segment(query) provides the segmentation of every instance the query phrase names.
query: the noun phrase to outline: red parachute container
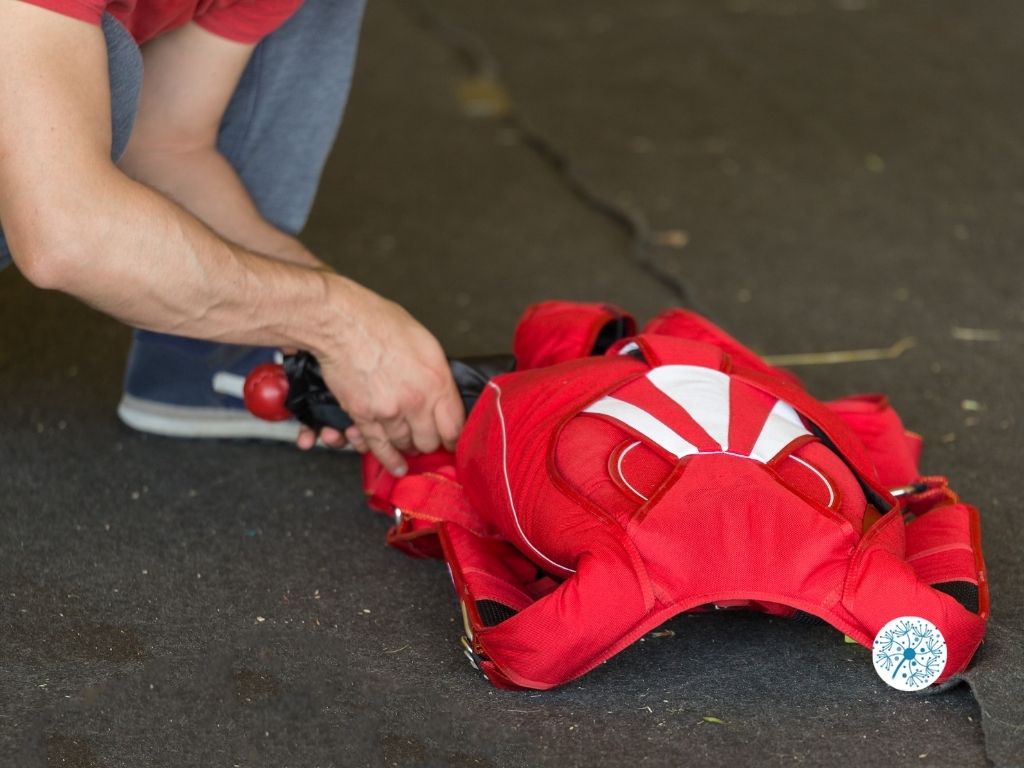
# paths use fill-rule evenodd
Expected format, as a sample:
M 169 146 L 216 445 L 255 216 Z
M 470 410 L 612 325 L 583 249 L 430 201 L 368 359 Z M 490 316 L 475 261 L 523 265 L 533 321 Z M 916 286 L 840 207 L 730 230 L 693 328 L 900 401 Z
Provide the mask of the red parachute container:
M 455 453 L 413 458 L 409 475 L 395 480 L 367 457 L 363 475 L 372 506 L 397 518 L 388 542 L 412 555 L 443 557 L 449 564 L 466 623 L 465 651 L 495 686 L 547 690 L 585 673 L 679 612 L 738 607 L 790 617 L 799 613 L 817 616 L 867 647 L 888 621 L 905 616 L 925 618 L 941 631 L 949 652 L 939 683 L 966 668 L 984 636 L 989 609 L 978 512 L 951 492 L 944 478 L 918 476 L 919 436 L 907 432 L 883 396 L 859 396 L 823 404 L 809 395 L 792 375 L 774 368 L 705 319 L 680 309 L 661 314 L 638 335 L 632 318 L 611 306 L 549 302 L 529 308 L 514 336 L 517 371 L 493 378 L 473 409 Z

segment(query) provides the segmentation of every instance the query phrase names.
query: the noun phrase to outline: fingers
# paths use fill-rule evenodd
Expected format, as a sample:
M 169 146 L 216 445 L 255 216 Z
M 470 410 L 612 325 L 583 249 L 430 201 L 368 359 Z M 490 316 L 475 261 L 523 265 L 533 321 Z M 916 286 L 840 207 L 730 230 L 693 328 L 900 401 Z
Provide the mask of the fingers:
M 431 408 L 421 408 L 407 416 L 398 416 L 377 421 L 362 421 L 342 432 L 330 427 L 323 427 L 319 433 L 302 424 L 295 444 L 302 450 L 310 450 L 319 442 L 331 448 L 340 449 L 349 444 L 359 453 L 372 452 L 390 473 L 397 475 L 406 474 L 408 467 L 402 454 L 431 453 L 442 447 L 453 452 L 465 418 L 464 409 L 460 398 L 453 392 L 448 396 L 444 397 Z
M 325 382 L 354 422 L 354 426 L 346 430 L 345 437 L 357 451 L 374 455 L 389 472 L 402 475 L 409 470 L 403 454 L 430 453 L 442 446 L 453 449 L 465 417 L 463 407 L 441 346 L 433 335 L 398 305 L 346 281 L 343 294 L 348 305 L 346 315 L 355 321 L 340 329 L 332 350 L 317 350 Z
M 397 419 L 379 423 L 384 437 L 393 449 L 397 452 L 408 454 L 419 453 L 425 454 L 432 453 L 442 448 L 453 452 L 464 421 L 464 410 L 461 400 L 457 397 L 440 401 L 433 409 L 424 409 L 409 416 L 408 420 Z M 363 435 L 370 450 L 380 459 L 380 451 L 374 448 L 374 435 L 379 434 L 376 430 L 369 435 Z
M 345 435 L 333 428 L 327 427 L 322 428 L 319 434 L 308 426 L 300 424 L 299 433 L 296 439 L 296 444 L 299 449 L 304 451 L 312 449 L 319 442 L 331 448 L 338 449 L 344 448 L 349 442 Z
M 419 453 L 431 453 L 437 450 L 441 445 L 441 440 L 433 417 L 430 411 L 423 410 L 411 416 L 408 423 L 410 427 L 412 445 Z
M 438 402 L 434 409 L 433 420 L 436 426 L 436 430 L 443 445 L 448 451 L 454 451 L 465 420 L 465 409 L 461 399 L 453 389 L 449 397 L 444 398 Z
M 360 423 L 356 425 L 367 448 L 381 463 L 389 473 L 397 477 L 403 476 L 407 473 L 408 468 L 404 458 L 397 448 L 392 444 L 382 425 L 378 421 L 369 423 Z
M 436 409 L 443 417 L 439 423 L 429 411 L 410 416 L 410 421 L 401 418 L 378 422 L 361 422 L 345 431 L 344 438 L 359 453 L 371 452 L 392 475 L 401 476 L 407 473 L 408 467 L 403 454 L 424 453 L 434 452 L 443 445 L 452 451 L 463 419 L 461 400 L 454 405 Z
M 397 410 L 398 414 L 387 418 L 357 420 L 357 424 L 346 431 L 345 437 L 354 449 L 362 453 L 370 452 L 393 474 L 400 476 L 408 471 L 408 466 L 402 454 L 431 453 L 442 447 L 453 452 L 465 419 L 464 405 L 452 381 L 442 396 L 433 404 L 428 404 L 415 409 Z
M 307 426 L 301 424 L 296 441 L 297 447 L 301 450 L 309 450 L 315 446 L 317 438 L 315 432 Z
M 329 427 L 323 427 L 318 435 L 321 442 L 331 448 L 338 449 L 344 448 L 348 442 L 343 434 L 339 430 Z
M 365 454 L 369 451 L 369 447 L 362 435 L 358 427 L 353 426 L 345 429 L 345 436 L 351 446 L 360 454 Z
M 408 421 L 403 417 L 400 416 L 395 418 L 381 421 L 380 423 L 387 439 L 392 446 L 399 451 L 404 452 L 408 452 L 413 449 L 413 431 Z

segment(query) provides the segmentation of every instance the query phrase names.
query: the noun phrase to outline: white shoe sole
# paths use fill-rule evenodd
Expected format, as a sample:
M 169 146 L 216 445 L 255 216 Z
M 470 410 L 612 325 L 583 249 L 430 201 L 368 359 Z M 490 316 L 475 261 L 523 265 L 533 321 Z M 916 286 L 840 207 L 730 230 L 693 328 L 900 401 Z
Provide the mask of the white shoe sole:
M 260 439 L 294 442 L 299 432 L 299 424 L 295 421 L 271 422 L 259 419 L 246 412 L 236 409 L 177 406 L 143 400 L 124 393 L 116 412 L 122 422 L 131 428 L 143 432 L 173 437 L 191 438 Z

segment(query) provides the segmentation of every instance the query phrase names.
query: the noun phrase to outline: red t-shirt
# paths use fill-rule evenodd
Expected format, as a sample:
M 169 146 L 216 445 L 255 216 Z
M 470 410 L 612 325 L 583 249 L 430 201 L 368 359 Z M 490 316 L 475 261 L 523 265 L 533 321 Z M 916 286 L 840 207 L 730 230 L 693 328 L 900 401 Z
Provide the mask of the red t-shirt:
M 121 21 L 140 44 L 164 32 L 193 21 L 212 33 L 238 42 L 255 43 L 280 26 L 298 9 L 304 0 L 24 0 L 35 5 L 49 9 L 70 17 L 98 25 L 104 12 L 108 12 Z

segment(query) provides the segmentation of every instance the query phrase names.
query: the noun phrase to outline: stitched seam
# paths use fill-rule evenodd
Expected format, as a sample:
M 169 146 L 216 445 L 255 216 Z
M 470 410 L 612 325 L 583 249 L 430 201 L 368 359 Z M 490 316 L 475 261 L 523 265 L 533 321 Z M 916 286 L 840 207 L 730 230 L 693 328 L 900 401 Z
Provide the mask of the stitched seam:
M 564 571 L 575 573 L 575 569 L 559 564 L 542 553 L 527 537 L 520 523 L 512 492 L 508 470 L 508 450 L 506 425 L 501 403 L 502 389 L 492 381 L 487 384 L 497 392 L 495 403 L 501 429 L 502 441 L 502 465 L 506 489 L 512 515 L 517 531 L 524 542 L 534 553 L 548 563 Z

